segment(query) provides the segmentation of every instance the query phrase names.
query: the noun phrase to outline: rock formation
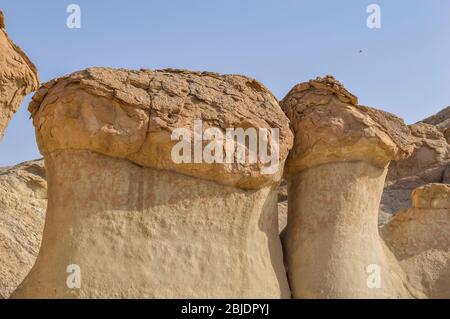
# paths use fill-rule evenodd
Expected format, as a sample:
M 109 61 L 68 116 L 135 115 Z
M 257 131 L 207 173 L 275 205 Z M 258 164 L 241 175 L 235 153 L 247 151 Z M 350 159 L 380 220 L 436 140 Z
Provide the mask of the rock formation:
M 25 95 L 37 89 L 38 85 L 38 80 L 36 68 L 20 48 L 13 43 L 4 30 L 5 26 L 3 13 L 0 10 L 0 140 L 9 121 L 20 105 Z
M 17 298 L 28 297 L 60 297 L 77 298 L 117 297 L 160 298 L 176 297 L 269 298 L 290 297 L 278 233 L 276 188 L 281 178 L 284 161 L 293 142 L 287 119 L 272 94 L 257 81 L 241 76 L 176 70 L 134 71 L 92 68 L 44 84 L 34 96 L 30 107 L 40 150 L 44 155 L 48 179 L 48 208 L 42 244 L 35 266 L 13 296 Z M 263 128 L 279 128 L 279 169 L 271 174 L 263 174 L 264 163 L 174 163 L 170 153 L 176 143 L 170 136 L 180 127 L 192 133 L 194 119 L 202 119 L 204 128 L 254 128 L 259 132 Z M 70 276 L 80 274 L 81 285 L 78 290 L 66 282 Z M 272 152 L 277 149 L 275 144 L 270 144 Z
M 438 130 L 444 133 L 449 127 L 450 129 L 450 106 L 448 106 L 436 114 L 433 115 L 421 121 L 423 123 L 429 124 L 437 127 Z
M 446 182 L 446 171 L 450 164 L 450 146 L 447 142 L 444 136 L 434 125 L 423 123 L 418 123 L 410 126 L 411 132 L 413 136 L 412 143 L 414 149 L 412 155 L 408 158 L 397 161 L 393 161 L 390 165 L 386 181 L 385 189 L 382 198 L 382 203 L 380 211 L 381 216 L 386 216 L 384 220 L 380 220 L 380 224 L 386 223 L 392 215 L 401 210 L 411 207 L 411 194 L 414 189 L 420 186 L 430 183 L 439 183 Z
M 285 172 L 288 183 L 288 221 L 284 243 L 290 284 L 294 298 L 409 298 L 402 269 L 379 235 L 377 224 L 378 211 L 389 161 L 403 159 L 411 153 L 410 131 L 399 118 L 387 113 L 370 108 L 357 105 L 357 99 L 332 77 L 325 77 L 297 85 L 290 91 L 281 104 L 290 121 L 294 136 L 294 145 L 286 163 Z M 380 287 L 368 285 L 369 272 L 378 267 L 382 280 Z
M 411 294 L 416 298 L 450 298 L 450 185 L 444 184 L 429 184 L 415 189 L 412 195 L 413 208 L 407 209 L 400 212 L 382 229 L 382 235 L 388 245 L 395 254 L 406 274 Z
M 28 273 L 33 265 L 38 252 L 42 234 L 46 205 L 46 189 L 45 172 L 42 160 L 24 163 L 14 167 L 0 169 L 0 298 L 7 298 L 18 286 Z

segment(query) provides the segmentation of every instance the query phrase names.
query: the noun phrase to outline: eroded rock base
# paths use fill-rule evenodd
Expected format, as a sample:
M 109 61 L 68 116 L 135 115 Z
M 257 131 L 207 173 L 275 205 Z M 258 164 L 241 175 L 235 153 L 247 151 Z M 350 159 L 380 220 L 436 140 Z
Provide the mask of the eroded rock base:
M 19 289 L 13 294 L 16 298 L 289 298 L 290 294 L 282 258 L 282 251 L 278 233 L 277 208 L 277 192 L 268 188 L 257 190 L 243 190 L 171 172 L 140 167 L 126 160 L 117 159 L 88 151 L 59 151 L 46 155 L 49 186 L 49 201 L 42 247 L 34 268 Z M 70 264 L 80 265 L 81 273 L 81 289 L 69 289 L 65 283 L 69 275 L 66 270 Z

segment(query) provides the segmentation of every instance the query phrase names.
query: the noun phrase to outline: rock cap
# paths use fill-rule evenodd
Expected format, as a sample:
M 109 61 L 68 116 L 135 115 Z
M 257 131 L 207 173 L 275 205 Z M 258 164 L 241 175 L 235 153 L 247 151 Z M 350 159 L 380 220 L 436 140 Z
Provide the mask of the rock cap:
M 69 149 L 74 150 L 89 150 L 109 156 L 129 160 L 141 166 L 172 171 L 246 189 L 255 189 L 278 182 L 281 178 L 283 164 L 292 145 L 292 134 L 289 128 L 289 122 L 272 93 L 256 80 L 240 75 L 221 75 L 217 73 L 170 69 L 158 70 L 132 70 L 105 68 L 90 68 L 54 80 L 44 84 L 35 94 L 29 106 L 29 110 L 33 117 L 39 148 L 43 154 Z M 175 129 L 185 128 L 194 135 L 194 120 L 202 120 L 203 129 L 216 127 L 223 132 L 229 128 L 254 128 L 255 130 L 275 128 L 279 129 L 279 170 L 273 174 L 261 174 L 261 161 L 255 163 L 175 163 L 171 157 L 172 148 L 179 141 L 172 141 L 171 136 Z
M 5 37 L 6 40 L 15 52 L 15 53 L 19 55 L 31 72 L 31 74 L 27 72 L 26 76 L 28 77 L 26 80 L 27 90 L 27 94 L 36 90 L 39 86 L 39 80 L 36 66 L 33 63 L 23 51 L 20 47 L 15 44 L 9 37 L 5 31 L 5 20 L 3 12 L 0 9 L 0 29 Z M 2 52 L 3 58 L 0 58 L 0 62 L 4 63 L 2 62 L 8 57 Z M 0 48 L 0 53 L 5 48 Z M 2 42 L 1 45 L 5 45 Z
M 412 151 L 410 130 L 401 119 L 392 114 L 368 107 L 357 105 L 358 101 L 356 97 L 344 88 L 342 84 L 329 75 L 324 78 L 320 78 L 296 85 L 280 103 L 291 122 L 291 128 L 294 133 L 294 146 L 286 163 L 286 174 L 295 174 L 305 169 L 326 163 L 348 161 L 367 161 L 377 167 L 383 168 L 392 160 L 398 160 L 409 156 Z
M 22 102 L 25 95 L 37 89 L 39 82 L 36 68 L 34 65 L 20 48 L 12 42 L 5 30 L 4 14 L 0 10 L 0 139 L 4 130 L 11 118 L 19 107 Z

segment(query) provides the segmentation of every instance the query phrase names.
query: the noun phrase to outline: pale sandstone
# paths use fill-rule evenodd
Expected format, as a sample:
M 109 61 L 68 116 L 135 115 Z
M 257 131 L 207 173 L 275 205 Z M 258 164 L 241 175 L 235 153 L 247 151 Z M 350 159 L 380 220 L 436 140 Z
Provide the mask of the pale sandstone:
M 288 222 L 284 238 L 285 252 L 291 288 L 294 298 L 405 298 L 410 296 L 402 269 L 379 235 L 377 224 L 379 206 L 389 160 L 406 158 L 412 152 L 409 129 L 401 120 L 390 114 L 357 105 L 357 99 L 332 77 L 324 77 L 295 86 L 280 104 L 290 119 L 294 135 L 294 145 L 286 164 L 286 176 L 288 180 Z M 380 267 L 382 279 L 381 289 L 371 289 L 367 284 L 369 266 L 374 264 Z
M 0 10 L 0 141 L 8 123 L 13 115 L 19 107 L 24 97 L 29 93 L 36 90 L 38 86 L 38 78 L 36 69 L 33 64 L 19 47 L 13 43 L 6 33 L 3 13 Z
M 278 231 L 276 187 L 280 181 L 281 171 L 271 176 L 261 174 L 258 165 L 195 164 L 177 166 L 172 163 L 170 152 L 173 143 L 169 137 L 174 128 L 185 127 L 191 129 L 193 118 L 201 118 L 207 126 L 230 127 L 274 127 L 280 129 L 280 170 L 292 142 L 287 120 L 273 95 L 255 80 L 240 76 L 174 70 L 134 71 L 93 68 L 45 84 L 36 94 L 30 107 L 33 117 L 39 146 L 46 162 L 49 200 L 42 247 L 33 269 L 13 297 L 76 298 L 132 297 L 143 298 L 198 298 L 289 298 L 290 294 L 282 258 L 282 252 Z M 68 289 L 66 267 L 72 264 L 80 265 L 82 274 L 82 289 Z
M 280 128 L 280 158 L 285 158 L 292 143 L 292 136 L 285 116 L 280 110 L 277 100 L 264 86 L 255 80 L 238 75 L 220 75 L 209 72 L 196 72 L 169 69 L 156 71 L 148 70 L 132 71 L 120 69 L 91 68 L 52 81 L 43 85 L 34 96 L 29 108 L 34 117 L 34 123 L 38 131 L 37 140 L 42 154 L 64 149 L 82 150 L 87 149 L 112 157 L 126 159 L 141 166 L 168 170 L 196 177 L 200 177 L 227 185 L 248 189 L 257 189 L 280 181 L 281 168 L 276 174 L 260 174 L 262 163 L 206 165 L 181 163 L 175 164 L 170 155 L 171 149 L 178 141 L 171 141 L 172 131 L 177 128 L 185 128 L 192 129 L 194 119 L 202 119 L 205 129 L 210 127 L 227 128 Z
M 436 126 L 441 132 L 445 132 L 449 127 L 450 129 L 450 105 L 439 112 L 421 121 L 423 123 L 430 124 Z
M 438 183 L 447 182 L 446 172 L 450 164 L 450 146 L 447 142 L 443 134 L 433 125 L 424 123 L 418 123 L 410 126 L 412 137 L 413 152 L 410 157 L 399 161 L 394 161 L 390 164 L 381 205 L 380 214 L 384 214 L 391 216 L 401 210 L 411 207 L 411 193 L 416 188 L 429 183 Z M 384 220 L 388 221 L 389 217 Z
M 415 189 L 412 195 L 413 208 L 402 210 L 382 229 L 382 235 L 388 245 L 395 254 L 406 274 L 412 295 L 417 298 L 450 298 L 450 185 L 442 184 L 429 184 Z
M 0 169 L 0 298 L 8 298 L 26 276 L 32 267 L 39 250 L 44 223 L 45 211 L 47 202 L 45 173 L 43 160 L 23 163 L 14 167 Z

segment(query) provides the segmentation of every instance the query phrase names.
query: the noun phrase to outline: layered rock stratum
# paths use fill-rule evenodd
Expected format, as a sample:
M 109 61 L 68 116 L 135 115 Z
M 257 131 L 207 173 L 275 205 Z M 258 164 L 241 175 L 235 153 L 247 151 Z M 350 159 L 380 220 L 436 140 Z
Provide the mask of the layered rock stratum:
M 45 159 L 48 181 L 48 206 L 41 250 L 32 271 L 14 294 L 14 298 L 97 297 L 156 297 L 289 298 L 290 294 L 282 258 L 282 250 L 278 234 L 277 191 L 285 159 L 293 143 L 288 121 L 272 94 L 260 83 L 244 76 L 174 70 L 136 71 L 101 68 L 91 68 L 44 84 L 35 95 L 29 108 L 32 113 L 39 147 Z M 262 174 L 263 163 L 174 164 L 170 153 L 175 143 L 170 137 L 176 128 L 184 128 L 193 134 L 193 119 L 202 119 L 205 127 L 230 128 L 279 128 L 279 169 L 272 174 Z M 82 280 L 80 290 L 67 287 L 67 268 L 72 265 L 80 266 Z
M 25 96 L 29 93 L 36 90 L 39 84 L 36 68 L 22 50 L 12 42 L 5 30 L 5 22 L 3 13 L 0 10 L 0 141 L 3 135 L 4 130 L 15 112 L 16 112 Z
M 15 290 L 31 269 L 38 253 L 42 235 L 47 200 L 45 172 L 43 161 L 39 160 L 23 163 L 11 168 L 0 168 L 0 298 L 7 298 Z

